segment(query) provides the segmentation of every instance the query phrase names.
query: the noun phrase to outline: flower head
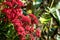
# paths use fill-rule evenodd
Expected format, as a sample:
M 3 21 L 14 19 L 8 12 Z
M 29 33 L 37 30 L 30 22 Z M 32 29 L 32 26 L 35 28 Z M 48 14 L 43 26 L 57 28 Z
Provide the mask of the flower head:
M 32 14 L 29 14 L 29 15 L 31 18 L 32 23 L 34 24 L 38 24 L 38 20 L 36 16 Z
M 41 31 L 38 27 L 36 30 L 36 35 L 37 37 L 41 37 Z
M 22 22 L 29 24 L 31 24 L 31 19 L 27 16 L 22 16 Z

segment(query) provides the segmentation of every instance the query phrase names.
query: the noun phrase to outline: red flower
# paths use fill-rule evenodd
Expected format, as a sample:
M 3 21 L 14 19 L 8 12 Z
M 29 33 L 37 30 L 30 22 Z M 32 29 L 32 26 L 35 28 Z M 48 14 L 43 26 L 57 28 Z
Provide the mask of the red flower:
M 27 16 L 22 16 L 22 22 L 24 23 L 31 24 L 31 19 Z
M 25 36 L 19 36 L 20 40 L 26 40 Z
M 16 19 L 12 20 L 12 22 L 13 24 L 18 26 L 22 26 L 22 22 L 18 19 Z
M 35 40 L 34 36 L 31 34 L 30 35 L 30 40 Z
M 14 9 L 10 8 L 12 9 L 8 8 L 6 8 L 1 11 L 5 13 L 6 13 L 6 17 L 10 20 L 12 20 L 18 18 L 20 16 L 22 16 L 22 10 L 20 9 Z
M 36 16 L 32 14 L 29 14 L 30 18 L 31 16 L 32 24 L 38 24 L 38 20 Z
M 19 27 L 18 26 L 16 30 L 20 32 L 23 32 L 24 30 L 24 28 L 20 26 Z
M 17 31 L 18 35 L 22 35 L 22 36 L 26 35 L 25 30 L 22 26 L 22 24 L 20 20 L 18 19 L 14 19 L 12 22 L 14 25 L 15 30 Z
M 27 16 L 24 15 L 22 11 L 23 10 L 19 8 L 22 6 L 24 6 L 24 4 L 19 0 L 6 0 L 6 2 L 2 3 L 8 5 L 8 8 L 5 8 L 1 11 L 4 12 L 6 14 L 6 18 L 11 22 L 13 23 L 14 27 L 17 32 L 18 36 L 19 34 L 20 40 L 27 40 L 25 38 L 27 34 L 30 34 L 30 38 L 31 40 L 35 40 L 33 35 L 34 29 L 35 28 L 31 26 L 33 26 L 33 24 L 38 24 L 38 20 L 36 16 L 32 14 L 30 14 Z M 41 33 L 39 29 L 37 27 L 36 32 L 36 36 L 39 37 L 41 36 Z
M 34 27 L 31 27 L 30 29 L 31 33 L 34 32 Z
M 9 7 L 13 7 L 12 3 L 10 2 L 3 2 L 3 4 L 5 4 L 9 6 Z
M 16 32 L 19 34 L 17 35 L 26 36 L 26 32 L 24 31 L 20 31 L 22 30 Z
M 26 40 L 26 38 L 22 37 L 22 39 L 20 40 Z
M 17 16 L 22 16 L 23 14 L 22 9 L 18 8 L 15 9 L 16 11 Z
M 5 8 L 1 11 L 7 14 L 10 14 L 12 10 L 8 8 Z
M 20 7 L 25 5 L 19 0 L 5 0 L 7 1 L 2 3 L 5 4 L 9 6 L 9 7 L 13 7 L 14 9 L 14 5 L 16 5 Z
M 19 0 L 17 0 L 16 3 L 18 6 L 24 6 L 24 4 Z
M 41 37 L 41 31 L 38 27 L 36 30 L 36 35 L 37 37 Z
M 28 31 L 30 31 L 30 26 L 28 25 L 26 25 L 25 29 Z

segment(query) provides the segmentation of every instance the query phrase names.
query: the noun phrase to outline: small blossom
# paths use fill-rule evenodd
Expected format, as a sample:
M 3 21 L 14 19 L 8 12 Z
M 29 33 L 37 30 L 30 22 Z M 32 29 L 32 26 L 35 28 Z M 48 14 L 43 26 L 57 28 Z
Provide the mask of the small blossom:
M 30 35 L 30 40 L 35 40 L 34 36 L 31 34 Z
M 38 27 L 36 30 L 36 35 L 37 37 L 41 37 L 41 31 Z
M 25 29 L 28 31 L 30 31 L 30 26 L 28 25 L 26 25 Z
M 5 2 L 2 4 L 5 4 L 9 6 L 9 7 L 13 7 L 12 3 L 10 2 Z
M 32 14 L 29 14 L 29 15 L 31 18 L 33 24 L 38 24 L 38 20 L 36 16 Z
M 31 27 L 30 30 L 32 32 L 34 32 L 34 27 Z
M 26 40 L 25 36 L 20 36 L 20 38 L 19 36 L 20 40 Z
M 27 16 L 22 16 L 22 22 L 24 22 L 28 24 L 31 24 L 31 19 Z
M 13 24 L 18 26 L 22 26 L 22 22 L 18 19 L 16 19 L 12 20 L 12 22 Z

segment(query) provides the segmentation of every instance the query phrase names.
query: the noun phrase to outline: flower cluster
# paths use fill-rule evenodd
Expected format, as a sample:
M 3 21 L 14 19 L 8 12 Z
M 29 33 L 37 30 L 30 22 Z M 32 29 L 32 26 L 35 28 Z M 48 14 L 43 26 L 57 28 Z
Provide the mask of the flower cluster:
M 6 14 L 6 18 L 11 22 L 13 23 L 14 27 L 17 32 L 17 33 L 19 36 L 20 40 L 26 40 L 26 35 L 29 34 L 30 35 L 30 39 L 32 40 L 36 40 L 34 39 L 34 35 L 32 34 L 36 33 L 37 38 L 38 36 L 39 38 L 41 33 L 40 30 L 36 29 L 36 32 L 33 30 L 35 30 L 34 25 L 35 23 L 37 26 L 38 22 L 38 21 L 35 15 L 34 14 L 30 14 L 26 16 L 24 15 L 21 8 L 19 7 L 24 6 L 22 2 L 19 0 L 5 0 L 7 1 L 2 3 L 5 4 L 9 7 L 7 8 L 5 8 L 1 11 L 4 12 Z
M 7 1 L 2 3 L 5 4 L 10 7 L 14 7 L 12 6 L 16 7 L 14 6 L 20 7 L 25 5 L 20 1 L 22 0 L 5 0 Z

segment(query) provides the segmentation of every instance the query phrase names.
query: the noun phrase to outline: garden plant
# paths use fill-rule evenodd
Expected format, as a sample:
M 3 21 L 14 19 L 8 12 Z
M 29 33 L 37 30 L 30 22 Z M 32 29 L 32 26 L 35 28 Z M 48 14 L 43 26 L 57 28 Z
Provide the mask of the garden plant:
M 0 0 L 0 40 L 60 40 L 60 0 Z

